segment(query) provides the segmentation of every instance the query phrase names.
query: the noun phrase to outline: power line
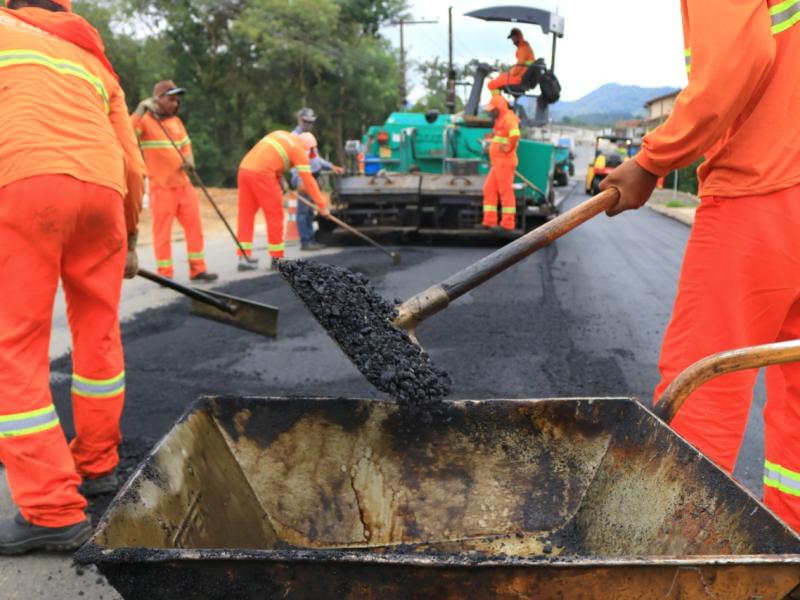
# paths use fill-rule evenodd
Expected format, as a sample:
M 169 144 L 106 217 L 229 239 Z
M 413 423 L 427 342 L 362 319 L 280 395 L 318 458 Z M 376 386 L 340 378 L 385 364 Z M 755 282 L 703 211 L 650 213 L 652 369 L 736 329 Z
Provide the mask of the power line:
M 407 25 L 436 24 L 439 21 L 419 20 L 414 20 L 403 18 L 389 22 L 393 26 L 399 26 L 400 36 L 400 69 L 401 73 L 400 88 L 400 109 L 406 105 L 407 99 L 406 62 L 405 48 L 404 41 L 404 27 Z

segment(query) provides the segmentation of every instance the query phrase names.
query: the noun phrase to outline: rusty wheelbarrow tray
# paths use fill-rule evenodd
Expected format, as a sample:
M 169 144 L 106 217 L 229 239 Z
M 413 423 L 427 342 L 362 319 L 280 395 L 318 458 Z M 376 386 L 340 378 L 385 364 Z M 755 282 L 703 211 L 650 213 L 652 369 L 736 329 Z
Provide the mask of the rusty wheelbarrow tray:
M 800 539 L 752 496 L 633 398 L 603 398 L 460 401 L 445 402 L 445 416 L 427 425 L 408 418 L 401 404 L 361 399 L 206 397 L 197 401 L 144 461 L 113 502 L 92 539 L 76 554 L 79 562 L 96 564 L 125 599 L 307 598 L 311 599 L 418 598 L 612 598 L 616 600 L 651 598 L 780 599 L 800 583 Z

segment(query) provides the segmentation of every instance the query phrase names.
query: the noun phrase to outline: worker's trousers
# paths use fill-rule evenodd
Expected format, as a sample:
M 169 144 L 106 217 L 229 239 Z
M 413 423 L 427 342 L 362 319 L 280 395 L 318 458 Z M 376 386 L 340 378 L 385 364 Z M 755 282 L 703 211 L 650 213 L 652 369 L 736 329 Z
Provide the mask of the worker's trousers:
M 204 258 L 204 241 L 198 196 L 193 186 L 188 183 L 180 187 L 166 188 L 160 186 L 151 180 L 149 191 L 150 202 L 153 218 L 153 234 L 155 255 L 159 274 L 172 278 L 174 274 L 172 255 L 172 226 L 176 218 L 184 230 L 191 278 L 206 271 L 207 267 Z
M 493 95 L 497 94 L 503 88 L 507 86 L 516 86 L 521 84 L 522 80 L 522 74 L 512 74 L 509 72 L 503 72 L 497 77 L 489 81 L 487 86 L 489 90 L 493 92 Z
M 516 200 L 513 187 L 515 168 L 513 164 L 491 165 L 489 173 L 485 181 L 483 191 L 483 226 L 492 227 L 498 225 L 498 197 L 500 201 L 502 216 L 500 222 L 501 227 L 510 230 L 515 229 L 516 219 Z
M 729 198 L 704 197 L 698 209 L 686 252 L 673 314 L 664 339 L 660 360 L 661 380 L 654 393 L 658 399 L 671 381 L 684 369 L 699 359 L 718 352 L 749 346 L 800 338 L 800 185 L 777 193 L 753 197 Z M 766 368 L 767 404 L 764 412 L 766 447 L 764 478 L 764 498 L 766 504 L 796 530 L 800 529 L 800 362 Z M 706 383 L 687 399 L 672 423 L 675 429 L 725 470 L 733 471 L 746 426 L 757 371 L 750 370 L 725 375 Z
M 283 258 L 285 252 L 283 194 L 277 174 L 266 172 L 257 172 L 240 169 L 238 173 L 238 238 L 248 254 L 252 252 L 254 232 L 255 216 L 260 207 L 263 211 L 267 227 L 268 252 L 272 258 Z
M 87 501 L 76 491 L 82 477 L 95 478 L 111 472 L 118 464 L 119 424 L 124 399 L 125 377 L 118 318 L 118 311 L 126 254 L 126 235 L 122 198 L 117 191 L 62 175 L 27 178 L 0 188 L 0 385 L 0 459 L 5 466 L 12 497 L 24 517 L 36 525 L 56 527 L 82 522 Z M 68 447 L 50 394 L 49 347 L 53 308 L 59 277 L 63 284 L 73 345 L 72 404 L 76 436 Z

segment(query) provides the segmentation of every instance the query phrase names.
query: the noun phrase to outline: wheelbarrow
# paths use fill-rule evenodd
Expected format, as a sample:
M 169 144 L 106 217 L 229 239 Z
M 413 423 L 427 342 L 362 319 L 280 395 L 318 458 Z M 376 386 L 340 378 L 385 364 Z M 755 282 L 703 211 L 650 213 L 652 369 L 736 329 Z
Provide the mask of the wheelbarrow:
M 717 598 L 726 600 L 783 599 L 800 585 L 800 539 L 742 486 L 697 451 L 648 408 L 633 398 L 595 398 L 445 401 L 442 416 L 426 424 L 409 417 L 402 404 L 362 399 L 205 397 L 196 402 L 143 462 L 113 501 L 92 539 L 75 555 L 78 562 L 95 564 L 125 599 L 455 599 L 612 599 L 616 600 Z M 711 375 L 800 359 L 800 340 L 714 356 L 680 376 L 657 408 L 668 420 L 691 389 Z

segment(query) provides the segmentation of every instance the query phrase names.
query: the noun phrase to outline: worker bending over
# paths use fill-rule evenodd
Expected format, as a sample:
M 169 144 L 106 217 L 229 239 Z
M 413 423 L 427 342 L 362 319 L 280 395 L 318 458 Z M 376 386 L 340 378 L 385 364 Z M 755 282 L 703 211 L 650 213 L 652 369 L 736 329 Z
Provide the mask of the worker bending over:
M 641 152 L 608 175 L 600 188 L 617 188 L 622 196 L 609 215 L 644 205 L 659 178 L 704 156 L 706 160 L 698 170 L 701 201 L 688 243 L 673 314 L 665 335 L 659 365 L 662 378 L 654 393 L 657 399 L 679 372 L 702 357 L 736 348 L 800 338 L 800 145 L 797 140 L 797 116 L 800 112 L 800 31 L 799 4 L 774 0 L 682 0 L 688 86 L 679 94 L 673 113 L 663 125 L 645 137 Z M 800 363 L 767 367 L 766 376 L 764 502 L 797 532 L 800 528 Z M 671 423 L 674 428 L 724 469 L 733 471 L 746 426 L 757 372 L 752 370 L 728 374 L 710 381 L 691 395 Z
M 188 172 L 195 168 L 191 142 L 183 122 L 178 115 L 181 97 L 187 90 L 177 87 L 170 79 L 155 83 L 152 97 L 141 102 L 131 117 L 146 163 L 149 182 L 149 196 L 153 219 L 153 231 L 154 249 L 158 272 L 162 276 L 172 278 L 174 274 L 172 255 L 172 225 L 176 217 L 183 228 L 186 240 L 191 281 L 210 282 L 218 279 L 216 274 L 208 272 L 204 256 L 204 241 L 198 195 L 189 178 Z
M 507 101 L 500 95 L 494 95 L 485 108 L 494 119 L 494 134 L 489 148 L 490 170 L 483 187 L 483 216 L 482 225 L 486 227 L 496 227 L 498 223 L 498 196 L 500 200 L 502 214 L 500 224 L 503 229 L 512 230 L 516 227 L 516 199 L 513 187 L 516 168 L 518 164 L 517 149 L 520 136 L 519 121 L 516 115 L 509 108 Z
M 255 215 L 259 207 L 263 210 L 267 227 L 268 252 L 272 258 L 283 258 L 285 253 L 284 228 L 283 190 L 281 180 L 290 169 L 295 168 L 307 194 L 311 197 L 322 215 L 329 214 L 328 207 L 312 174 L 306 150 L 298 136 L 286 131 L 276 131 L 267 135 L 252 148 L 240 163 L 238 174 L 238 227 L 237 236 L 249 257 L 252 253 Z M 244 258 L 239 250 L 239 270 L 253 269 L 253 265 Z
M 534 64 L 535 58 L 534 53 L 530 45 L 524 38 L 521 30 L 517 28 L 513 28 L 508 36 L 517 48 L 516 53 L 516 64 L 507 72 L 503 72 L 496 78 L 489 81 L 488 88 L 493 95 L 499 94 L 501 89 L 507 86 L 513 86 L 521 84 L 524 73 L 530 66 Z
M 316 138 L 312 132 L 317 117 L 313 109 L 305 107 L 299 110 L 297 114 L 298 125 L 292 133 L 299 136 L 308 154 L 312 174 L 317 182 L 322 170 L 329 170 L 340 175 L 344 172 L 344 169 L 335 165 L 320 156 Z M 300 247 L 301 251 L 312 251 L 319 250 L 324 247 L 315 241 L 313 225 L 314 217 L 312 208 L 300 201 L 297 208 L 297 225 L 301 243 Z M 296 170 L 292 170 L 291 181 L 291 186 L 304 196 L 308 196 L 302 182 L 297 174 Z
M 71 0 L 10 0 L 0 13 L 0 101 L 0 269 L 0 455 L 18 515 L 0 522 L 0 554 L 15 554 L 38 549 L 67 551 L 76 548 L 92 533 L 84 497 L 115 489 L 125 378 L 118 314 L 123 276 L 134 277 L 137 269 L 135 245 L 144 181 L 144 167 L 129 120 L 123 91 L 107 58 L 99 34 L 82 18 L 71 13 Z M 68 446 L 51 397 L 48 353 L 54 300 L 60 278 L 63 284 L 73 344 L 72 406 L 76 436 Z

